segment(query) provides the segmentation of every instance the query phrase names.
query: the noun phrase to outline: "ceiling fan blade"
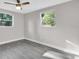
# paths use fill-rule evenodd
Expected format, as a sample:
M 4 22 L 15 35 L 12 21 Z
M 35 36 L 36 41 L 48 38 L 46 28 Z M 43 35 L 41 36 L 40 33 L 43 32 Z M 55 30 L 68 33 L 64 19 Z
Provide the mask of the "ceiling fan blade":
M 3 2 L 6 4 L 15 5 L 17 4 L 6 2 Z
M 26 5 L 31 3 L 29 2 L 26 2 L 22 3 L 22 5 Z
M 20 0 L 17 0 L 17 3 L 20 3 Z

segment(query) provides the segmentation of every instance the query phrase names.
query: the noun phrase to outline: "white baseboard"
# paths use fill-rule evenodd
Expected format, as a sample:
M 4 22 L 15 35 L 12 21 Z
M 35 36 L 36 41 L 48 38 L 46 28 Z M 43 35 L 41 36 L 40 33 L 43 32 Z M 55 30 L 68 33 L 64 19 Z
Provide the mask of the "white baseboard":
M 45 43 L 38 41 L 28 38 L 17 38 L 19 39 L 15 39 L 3 42 L 0 42 L 0 46 L 1 45 L 13 42 L 21 40 L 26 40 L 38 43 L 39 44 L 41 44 L 49 47 L 58 49 L 67 53 L 72 54 L 78 56 L 79 56 L 79 54 L 77 52 L 66 50 L 68 49 L 62 48 L 55 46 Z
M 72 51 L 70 51 L 64 48 L 62 48 L 52 45 L 45 43 L 38 41 L 28 38 L 24 38 L 27 40 L 38 43 L 39 44 L 40 44 L 53 48 L 55 48 L 62 51 L 67 53 L 70 54 L 77 56 L 79 56 L 79 53 Z
M 15 39 L 6 41 L 0 42 L 0 46 L 1 45 L 13 42 L 25 39 L 23 38 L 17 38 L 19 39 Z
M 64 49 L 56 46 L 55 46 L 42 42 L 34 40 L 29 38 L 24 38 L 27 40 L 38 43 L 39 44 L 40 44 L 53 48 L 60 49 L 58 50 Z

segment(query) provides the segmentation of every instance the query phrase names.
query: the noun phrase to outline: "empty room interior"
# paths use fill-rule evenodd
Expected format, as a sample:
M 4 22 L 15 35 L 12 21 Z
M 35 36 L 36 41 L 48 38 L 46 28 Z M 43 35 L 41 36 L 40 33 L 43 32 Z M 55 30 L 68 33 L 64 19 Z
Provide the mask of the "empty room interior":
M 79 0 L 0 0 L 0 59 L 79 59 Z

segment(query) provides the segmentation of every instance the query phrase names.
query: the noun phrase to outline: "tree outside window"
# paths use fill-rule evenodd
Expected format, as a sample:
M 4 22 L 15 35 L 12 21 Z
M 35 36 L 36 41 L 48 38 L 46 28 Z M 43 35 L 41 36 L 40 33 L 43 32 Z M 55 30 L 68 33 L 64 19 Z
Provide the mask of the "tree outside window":
M 2 13 L 0 13 L 0 26 L 12 26 L 12 16 L 8 14 Z
M 55 12 L 47 11 L 41 14 L 42 20 L 42 25 L 49 27 L 48 26 L 50 27 L 55 26 L 56 23 L 55 20 L 56 19 Z

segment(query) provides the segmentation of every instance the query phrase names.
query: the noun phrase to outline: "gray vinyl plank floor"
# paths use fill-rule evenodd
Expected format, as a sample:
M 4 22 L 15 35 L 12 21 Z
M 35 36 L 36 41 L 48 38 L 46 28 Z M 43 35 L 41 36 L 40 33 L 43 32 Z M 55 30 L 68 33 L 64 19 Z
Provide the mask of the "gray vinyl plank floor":
M 0 48 L 0 59 L 49 59 L 47 58 L 42 56 L 42 55 L 45 51 L 49 50 L 49 48 L 45 46 L 41 45 L 28 41 L 23 40 L 21 41 L 14 42 L 7 44 L 1 45 Z
M 50 59 L 50 58 L 46 58 L 46 57 L 42 56 L 46 51 L 55 51 L 55 52 L 64 54 L 65 56 L 68 55 L 68 54 L 65 54 L 64 52 L 54 48 L 50 48 L 50 47 L 26 40 L 21 40 L 16 42 L 7 43 L 8 44 L 0 45 L 0 59 Z M 64 58 L 64 59 L 69 59 L 69 58 Z M 69 54 L 70 55 L 70 54 Z M 72 59 L 72 58 L 71 59 Z

